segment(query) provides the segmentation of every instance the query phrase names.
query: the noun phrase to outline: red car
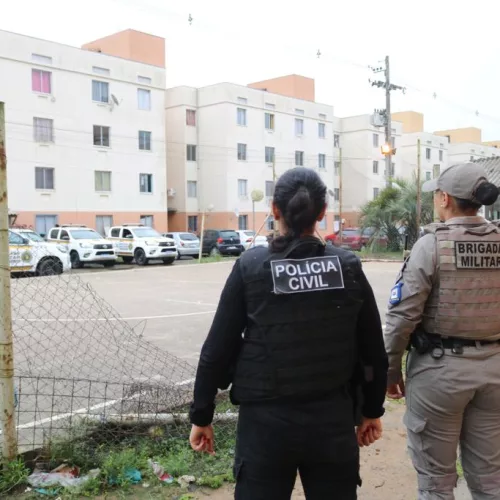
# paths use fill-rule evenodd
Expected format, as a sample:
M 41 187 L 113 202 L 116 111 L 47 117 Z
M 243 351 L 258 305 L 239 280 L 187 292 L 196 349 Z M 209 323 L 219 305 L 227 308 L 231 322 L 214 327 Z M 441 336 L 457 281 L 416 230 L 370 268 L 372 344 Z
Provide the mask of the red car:
M 374 232 L 373 228 L 367 228 L 363 230 L 359 228 L 342 228 L 342 239 L 340 242 L 339 231 L 333 234 L 326 236 L 324 240 L 329 241 L 334 245 L 356 251 L 360 251 L 370 243 Z M 387 245 L 387 239 L 384 235 L 376 239 L 376 243 L 379 248 L 385 248 Z

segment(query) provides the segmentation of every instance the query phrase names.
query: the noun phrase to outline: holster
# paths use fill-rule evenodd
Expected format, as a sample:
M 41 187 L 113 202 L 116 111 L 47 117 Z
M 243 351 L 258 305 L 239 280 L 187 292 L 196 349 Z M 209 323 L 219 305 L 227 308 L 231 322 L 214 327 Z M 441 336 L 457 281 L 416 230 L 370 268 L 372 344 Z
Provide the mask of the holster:
M 443 349 L 443 345 L 441 337 L 433 334 L 429 334 L 422 329 L 418 327 L 412 334 L 410 338 L 410 345 L 416 350 L 418 354 L 423 355 L 429 353 L 436 354 L 437 349 L 440 353 Z

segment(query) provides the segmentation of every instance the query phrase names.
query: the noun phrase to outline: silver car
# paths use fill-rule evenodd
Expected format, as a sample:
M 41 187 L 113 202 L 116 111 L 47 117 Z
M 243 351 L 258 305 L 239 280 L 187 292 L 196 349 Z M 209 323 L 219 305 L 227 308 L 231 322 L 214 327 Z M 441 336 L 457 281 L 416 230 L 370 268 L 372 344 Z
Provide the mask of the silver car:
M 178 250 L 177 255 L 177 260 L 185 256 L 189 256 L 194 258 L 198 258 L 200 250 L 200 242 L 197 236 L 191 233 L 187 232 L 170 232 L 168 233 L 164 233 L 163 236 L 174 239 L 176 246 Z
M 261 246 L 268 247 L 268 242 L 266 236 L 260 234 L 255 236 L 255 231 L 251 230 L 238 230 L 237 233 L 239 234 L 241 243 L 246 250 L 252 246 Z M 255 242 L 256 243 L 252 243 L 255 237 Z

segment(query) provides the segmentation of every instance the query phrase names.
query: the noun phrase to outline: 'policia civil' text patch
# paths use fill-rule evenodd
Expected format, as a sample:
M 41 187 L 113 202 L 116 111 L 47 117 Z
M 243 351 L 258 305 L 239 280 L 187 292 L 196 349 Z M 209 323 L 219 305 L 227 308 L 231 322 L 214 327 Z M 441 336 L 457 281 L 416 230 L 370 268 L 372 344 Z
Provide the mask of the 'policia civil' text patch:
M 500 243 L 476 242 L 455 242 L 456 266 L 459 269 L 500 269 Z
M 337 256 L 325 256 L 323 257 L 316 257 L 298 260 L 294 259 L 279 260 L 271 262 L 271 267 L 274 285 L 274 293 L 279 294 L 291 294 L 344 288 L 344 281 L 339 259 Z

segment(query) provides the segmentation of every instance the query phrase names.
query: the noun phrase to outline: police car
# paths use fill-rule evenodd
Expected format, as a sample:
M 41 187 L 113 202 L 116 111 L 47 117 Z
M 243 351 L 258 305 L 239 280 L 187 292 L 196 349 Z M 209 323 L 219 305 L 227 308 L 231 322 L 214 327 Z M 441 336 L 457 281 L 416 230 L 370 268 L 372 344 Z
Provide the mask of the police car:
M 108 240 L 112 242 L 117 255 L 121 257 L 125 263 L 131 263 L 134 259 L 137 265 L 143 266 L 148 264 L 150 260 L 162 260 L 164 264 L 168 265 L 173 263 L 177 256 L 177 248 L 173 239 L 165 237 L 152 228 L 141 224 L 123 224 L 125 225 L 112 227 L 109 232 L 108 236 Z
M 47 241 L 65 245 L 67 246 L 69 252 L 72 268 L 82 268 L 86 263 L 101 264 L 106 267 L 114 267 L 117 258 L 112 244 L 101 236 L 100 234 L 84 225 L 73 225 L 69 224 L 53 228 L 48 233 Z
M 28 229 L 9 229 L 9 259 L 11 272 L 15 274 L 33 273 L 39 276 L 47 276 L 60 274 L 71 269 L 68 248 L 64 245 L 48 243 L 37 233 Z

